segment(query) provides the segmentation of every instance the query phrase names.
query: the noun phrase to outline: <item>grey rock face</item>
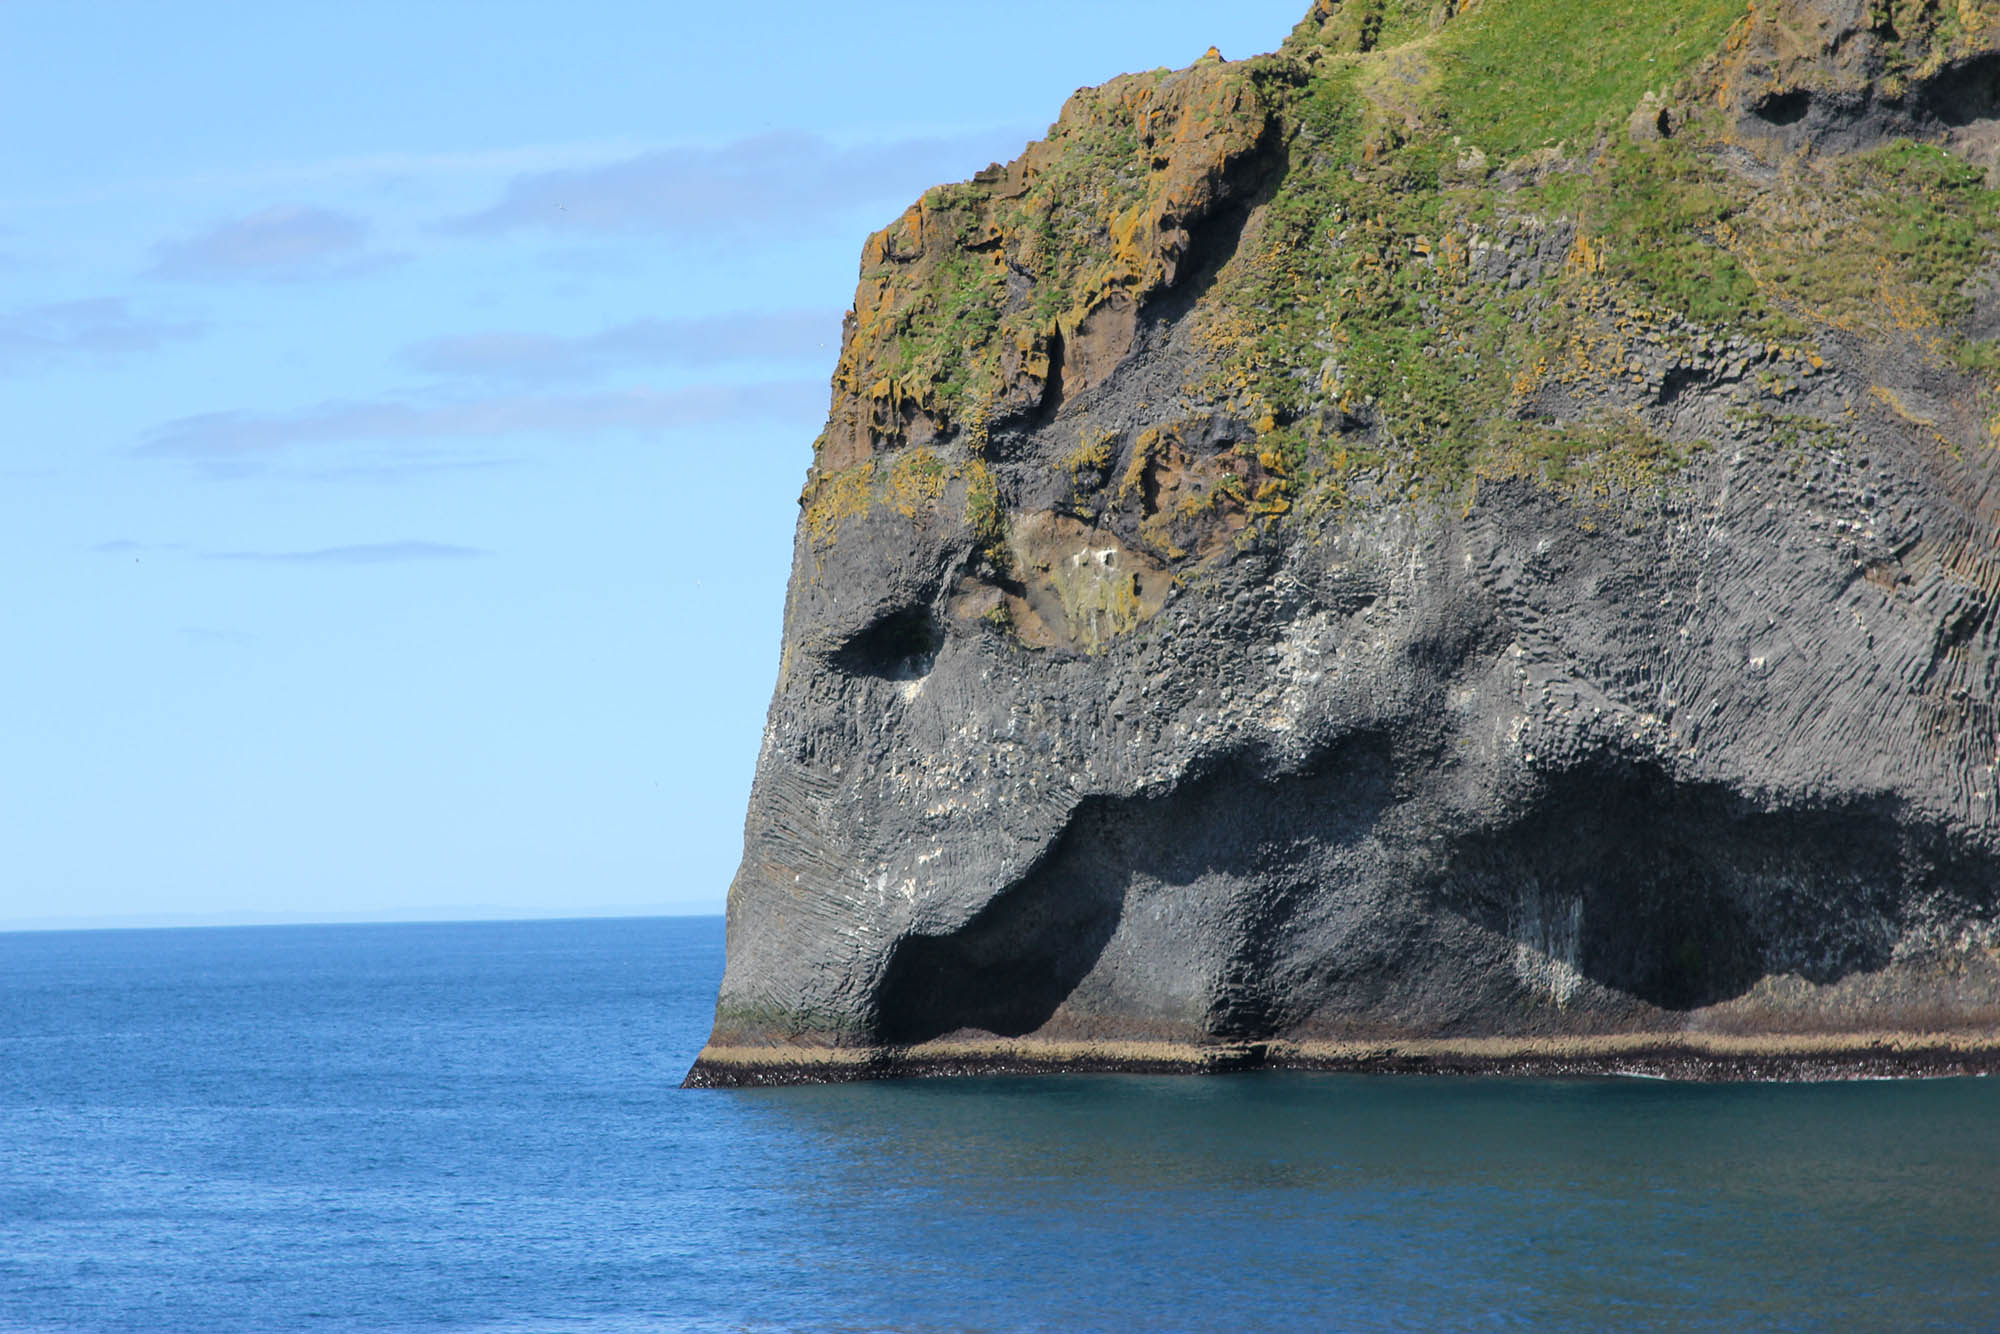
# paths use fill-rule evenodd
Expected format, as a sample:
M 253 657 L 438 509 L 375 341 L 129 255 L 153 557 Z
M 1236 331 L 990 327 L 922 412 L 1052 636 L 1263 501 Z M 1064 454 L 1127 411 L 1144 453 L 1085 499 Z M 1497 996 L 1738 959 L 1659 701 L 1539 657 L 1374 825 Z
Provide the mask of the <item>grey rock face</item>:
M 908 1043 L 959 1033 L 1162 1039 L 1593 1031 L 1711 1020 L 1762 1027 L 1899 1027 L 2000 1018 L 1995 969 L 1995 566 L 1972 524 L 1995 500 L 1993 476 L 1946 475 L 1892 424 L 1877 421 L 1802 475 L 1780 446 L 1740 440 L 1709 453 L 1670 500 L 1595 515 L 1595 531 L 1527 483 L 1484 488 L 1471 514 L 1397 512 L 1325 533 L 1255 542 L 1174 598 L 1148 630 L 1096 657 L 1027 652 L 998 631 L 949 624 L 925 656 L 795 658 L 772 709 L 732 911 L 718 1042 Z M 849 646 L 933 609 L 947 571 L 916 535 L 887 526 L 848 558 L 882 563 L 865 606 L 825 607 L 826 640 Z
M 965 594 L 989 553 L 964 516 L 965 479 L 953 476 L 935 506 L 869 506 L 825 544 L 802 522 L 787 609 L 785 651 L 729 903 L 727 974 L 696 1083 L 890 1069 L 933 1049 L 991 1065 L 1140 1061 L 1191 1064 L 1202 1050 L 1331 1064 L 1410 1042 L 1485 1044 L 1520 1057 L 1582 1039 L 1857 1050 L 1885 1035 L 1941 1035 L 1984 1051 L 2000 1023 L 2000 459 L 1975 411 L 1981 385 L 1920 346 L 1825 332 L 1818 366 L 1688 325 L 1641 337 L 1620 374 L 1536 391 L 1535 413 L 1575 422 L 1615 409 L 1690 453 L 1666 484 L 1575 496 L 1514 476 L 1447 499 L 1378 495 L 1333 512 L 1247 524 L 1216 552 L 1153 583 L 1131 519 L 1079 512 L 1080 491 L 1130 472 L 1149 422 L 1198 419 L 1182 447 L 1219 457 L 1255 436 L 1254 425 L 1184 391 L 1202 355 L 1181 300 L 1144 310 L 1130 351 L 1107 378 L 1048 413 L 998 424 L 981 448 L 1016 532 L 1016 567 L 1046 570 L 1041 644 Z M 1562 219 L 1519 221 L 1475 240 L 1472 279 L 1516 288 L 1563 264 L 1574 228 Z M 1062 593 L 1061 571 L 1122 573 L 1140 609 Z M 1079 436 L 1110 441 L 1085 486 L 1076 481 Z M 1777 409 L 1801 431 L 1769 430 Z

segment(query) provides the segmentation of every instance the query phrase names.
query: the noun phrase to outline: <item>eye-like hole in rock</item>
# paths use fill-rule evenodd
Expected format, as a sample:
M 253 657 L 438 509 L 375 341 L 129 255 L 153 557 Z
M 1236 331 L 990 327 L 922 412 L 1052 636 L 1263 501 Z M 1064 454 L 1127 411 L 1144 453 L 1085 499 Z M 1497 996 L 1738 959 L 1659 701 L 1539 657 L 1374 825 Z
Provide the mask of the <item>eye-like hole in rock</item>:
M 1778 93 L 1772 93 L 1759 100 L 1752 110 L 1759 118 L 1775 126 L 1790 126 L 1804 119 L 1811 107 L 1811 95 L 1802 89 Z
M 944 641 L 943 628 L 928 608 L 902 608 L 879 617 L 844 643 L 832 659 L 839 669 L 849 674 L 902 681 L 915 680 L 928 674 Z
M 1943 69 L 1923 86 L 1921 97 L 1924 109 L 1946 125 L 1958 127 L 2000 116 L 2000 55 L 1986 55 Z

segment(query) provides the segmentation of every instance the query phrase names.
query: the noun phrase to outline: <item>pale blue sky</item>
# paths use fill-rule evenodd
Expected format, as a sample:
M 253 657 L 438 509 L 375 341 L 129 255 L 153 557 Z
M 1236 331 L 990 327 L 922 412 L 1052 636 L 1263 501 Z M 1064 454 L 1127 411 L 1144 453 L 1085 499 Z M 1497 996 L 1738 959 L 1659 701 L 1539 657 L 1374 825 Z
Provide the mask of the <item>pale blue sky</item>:
M 759 5 L 300 2 L 282 5 L 8 0 L 0 15 L 0 407 L 0 559 L 9 573 L 0 679 L 0 925 L 719 910 L 740 849 L 742 813 L 774 672 L 792 522 L 863 240 L 931 182 L 962 178 L 1042 132 L 1071 90 L 1126 70 L 1191 63 L 1212 42 L 1232 58 L 1274 48 L 1306 2 Z

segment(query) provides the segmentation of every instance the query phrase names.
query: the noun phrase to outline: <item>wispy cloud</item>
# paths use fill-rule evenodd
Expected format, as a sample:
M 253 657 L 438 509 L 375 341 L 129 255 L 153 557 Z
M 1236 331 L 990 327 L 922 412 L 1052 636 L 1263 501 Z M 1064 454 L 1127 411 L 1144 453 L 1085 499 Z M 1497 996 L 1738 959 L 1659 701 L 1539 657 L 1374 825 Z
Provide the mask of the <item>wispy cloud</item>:
M 392 151 L 295 162 L 264 163 L 247 168 L 98 182 L 87 190 L 51 195 L 0 198 L 0 209 L 17 210 L 86 205 L 133 197 L 223 191 L 324 190 L 374 182 L 494 176 L 533 170 L 594 164 L 629 157 L 637 146 L 628 140 L 598 140 L 455 152 Z M 0 228 L 0 238 L 11 234 Z
M 418 540 L 349 545 L 303 550 L 243 550 L 204 552 L 203 556 L 209 559 L 291 565 L 365 565 L 474 559 L 492 554 L 485 549 Z
M 798 379 L 742 385 L 703 385 L 671 390 L 635 390 L 564 395 L 501 395 L 433 401 L 390 399 L 327 402 L 292 414 L 220 412 L 177 419 L 154 430 L 139 448 L 143 454 L 212 462 L 246 462 L 265 459 L 296 447 L 358 442 L 488 439 L 528 435 L 572 438 L 626 432 L 654 432 L 733 421 L 807 421 L 825 413 L 826 391 L 821 381 Z
M 196 235 L 157 246 L 152 272 L 159 277 L 198 281 L 234 280 L 289 281 L 345 277 L 375 271 L 396 258 L 370 248 L 368 226 L 357 217 L 326 209 L 289 204 L 218 224 Z
M 418 539 L 301 549 L 202 549 L 183 543 L 157 543 L 121 539 L 97 543 L 91 550 L 108 555 L 151 553 L 170 553 L 207 560 L 266 563 L 285 565 L 361 565 L 474 559 L 492 554 L 487 549 Z M 192 635 L 211 633 L 196 626 L 182 631 Z
M 830 311 L 739 312 L 701 318 L 641 320 L 574 337 L 532 333 L 497 331 L 436 338 L 411 346 L 404 358 L 416 368 L 435 374 L 524 381 L 576 379 L 624 367 L 672 364 L 703 367 L 735 362 L 774 363 L 830 362 L 839 345 L 841 313 Z
M 0 315 L 0 374 L 21 373 L 69 358 L 109 361 L 201 335 L 206 327 L 196 321 L 159 319 L 135 314 L 123 298 L 98 298 L 24 307 Z
M 516 177 L 492 207 L 447 223 L 449 231 L 495 233 L 530 227 L 562 232 L 644 232 L 717 239 L 782 229 L 798 230 L 845 208 L 887 200 L 904 201 L 935 181 L 964 178 L 994 159 L 1018 153 L 1025 137 L 1014 131 L 986 132 L 843 147 L 808 132 L 783 132 L 739 140 L 719 147 L 676 147 L 656 150 L 606 164 L 535 172 Z

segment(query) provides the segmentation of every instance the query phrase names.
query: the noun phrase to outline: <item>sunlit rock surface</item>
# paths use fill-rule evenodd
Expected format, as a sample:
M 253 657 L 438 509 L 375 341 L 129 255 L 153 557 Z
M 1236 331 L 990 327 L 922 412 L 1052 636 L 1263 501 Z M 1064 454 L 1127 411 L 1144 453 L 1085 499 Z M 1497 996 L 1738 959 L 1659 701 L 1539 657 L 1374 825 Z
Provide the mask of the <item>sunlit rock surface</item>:
M 1021 160 L 935 190 L 870 242 L 797 532 L 781 665 L 729 907 L 727 976 L 694 1084 L 993 1069 L 1230 1068 L 1257 1063 L 1793 1075 L 1985 1067 L 2000 1049 L 2000 699 L 2000 263 L 2000 4 L 1487 0 L 1445 5 L 1321 0 L 1278 54 L 1125 77 L 1077 95 Z

